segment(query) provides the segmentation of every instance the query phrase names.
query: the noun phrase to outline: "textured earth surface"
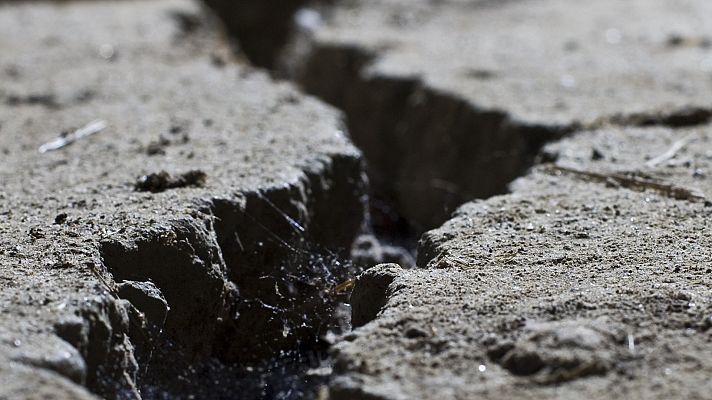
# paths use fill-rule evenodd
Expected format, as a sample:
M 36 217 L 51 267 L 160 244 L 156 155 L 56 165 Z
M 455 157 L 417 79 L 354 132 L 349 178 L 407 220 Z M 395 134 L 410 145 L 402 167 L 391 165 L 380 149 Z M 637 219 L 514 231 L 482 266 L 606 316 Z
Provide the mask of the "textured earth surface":
M 505 192 L 507 184 L 525 171 L 542 142 L 578 127 L 596 126 L 609 122 L 620 124 L 688 124 L 708 119 L 712 68 L 711 29 L 703 17 L 712 11 L 710 3 L 702 0 L 676 2 L 643 0 L 580 2 L 559 0 L 506 1 L 346 0 L 325 11 L 318 23 L 310 24 L 285 58 L 286 67 L 306 90 L 344 109 L 349 118 L 349 131 L 369 162 L 375 193 L 393 203 L 397 212 L 415 222 L 417 230 L 433 228 L 444 222 L 455 207 L 471 199 Z
M 353 304 L 354 312 L 365 307 L 357 303 L 359 298 L 382 298 L 385 305 L 375 320 L 356 330 L 335 348 L 337 377 L 334 382 L 336 398 L 580 398 L 707 398 L 709 391 L 711 323 L 709 222 L 712 210 L 706 196 L 712 188 L 703 172 L 710 168 L 709 126 L 685 132 L 666 129 L 612 128 L 594 132 L 584 132 L 551 147 L 561 154 L 558 163 L 540 166 L 512 186 L 514 193 L 464 205 L 448 223 L 424 236 L 419 245 L 419 265 L 426 268 L 385 274 L 378 268 L 365 273 L 391 283 L 360 289 L 357 282 L 354 294 L 364 291 Z M 679 139 L 687 137 L 690 143 L 670 159 L 652 168 L 649 161 L 667 152 Z M 604 158 L 591 161 L 594 150 L 603 152 Z
M 154 0 L 150 1 L 0 2 L 0 398 L 288 398 L 379 399 L 710 398 L 712 366 L 712 235 L 709 222 L 712 217 L 712 30 L 704 18 L 712 9 L 706 0 L 573 2 L 562 0 L 317 0 L 314 8 L 300 9 L 307 1 L 224 1 Z M 305 91 L 341 108 L 346 116 L 286 83 L 269 78 L 269 73 L 291 78 Z M 218 13 L 239 46 L 237 50 L 226 41 L 208 8 Z M 351 289 L 351 332 L 341 334 L 349 310 L 336 301 Z M 359 265 L 389 260 L 352 279 L 349 258 Z M 401 246 L 429 228 L 417 244 L 417 262 Z M 264 72 L 248 65 L 246 60 L 276 69 Z M 333 343 L 330 360 L 322 360 L 327 343 Z
M 18 3 L 0 6 L 0 302 L 0 398 L 91 397 L 80 385 L 108 398 L 136 398 L 155 369 L 168 368 L 168 373 L 156 378 L 198 383 L 200 377 L 184 376 L 179 364 L 163 360 L 163 366 L 149 363 L 166 342 L 180 349 L 188 360 L 214 357 L 248 366 L 310 337 L 328 324 L 328 304 L 320 294 L 345 268 L 339 264 L 360 229 L 364 215 L 361 155 L 343 133 L 340 113 L 249 67 L 232 63 L 230 53 L 197 3 L 180 0 L 143 2 Z M 329 262 L 310 264 L 316 253 L 304 256 L 307 241 L 333 257 Z M 306 325 L 321 316 L 320 328 Z
M 365 71 L 368 75 L 418 79 L 425 86 L 466 99 L 479 108 L 505 110 L 513 119 L 546 125 L 590 124 L 617 115 L 667 113 L 688 106 L 707 107 L 712 56 L 710 51 L 712 30 L 702 17 L 712 11 L 710 3 L 699 0 L 687 0 L 674 4 L 664 1 L 635 0 L 622 2 L 615 0 L 581 3 L 559 0 L 510 1 L 504 2 L 447 0 L 443 1 L 373 0 L 346 0 L 329 12 L 326 22 L 316 28 L 312 36 L 316 46 L 357 47 L 374 58 Z
M 335 363 L 331 394 L 336 398 L 672 398 L 708 398 L 710 323 L 710 245 L 709 241 L 711 145 L 709 131 L 711 33 L 700 17 L 710 11 L 707 1 L 607 1 L 586 3 L 549 0 L 527 1 L 354 1 L 342 2 L 323 13 L 321 23 L 307 29 L 284 58 L 286 67 L 306 90 L 346 110 L 353 139 L 365 152 L 376 192 L 392 203 L 396 211 L 422 228 L 438 226 L 462 200 L 499 193 L 530 164 L 541 144 L 567 134 L 567 138 L 544 146 L 538 158 L 541 164 L 509 186 L 511 194 L 465 204 L 444 225 L 421 236 L 416 270 L 400 270 L 394 265 L 378 266 L 357 279 L 352 297 L 354 331 L 334 347 Z

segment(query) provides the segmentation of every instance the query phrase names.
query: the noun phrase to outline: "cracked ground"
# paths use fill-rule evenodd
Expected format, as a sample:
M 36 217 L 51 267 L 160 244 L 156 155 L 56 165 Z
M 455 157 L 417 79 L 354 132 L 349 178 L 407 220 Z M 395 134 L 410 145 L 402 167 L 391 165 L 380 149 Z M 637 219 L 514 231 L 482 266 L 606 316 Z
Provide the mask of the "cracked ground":
M 605 0 L 585 3 L 560 0 L 298 0 L 17 1 L 0 2 L 0 378 L 0 399 L 119 399 L 300 399 L 710 398 L 712 386 L 711 219 L 712 211 L 712 27 L 705 21 L 712 8 L 706 0 Z

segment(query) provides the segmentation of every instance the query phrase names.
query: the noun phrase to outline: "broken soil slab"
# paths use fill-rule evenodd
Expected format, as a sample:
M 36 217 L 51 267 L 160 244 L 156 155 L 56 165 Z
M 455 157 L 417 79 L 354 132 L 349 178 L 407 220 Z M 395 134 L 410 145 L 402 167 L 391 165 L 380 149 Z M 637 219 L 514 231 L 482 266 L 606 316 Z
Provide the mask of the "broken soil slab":
M 703 398 L 710 389 L 708 377 L 712 370 L 709 347 L 712 300 L 710 296 L 710 208 L 703 205 L 557 176 L 537 174 L 528 178 L 539 188 L 465 205 L 441 228 L 427 233 L 419 249 L 429 268 L 403 271 L 386 287 L 386 305 L 374 320 L 350 334 L 335 347 L 335 375 L 331 389 L 335 398 L 531 398 L 668 398 L 672 397 Z
M 5 376 L 18 377 L 16 386 L 0 385 L 0 397 L 32 397 L 17 391 L 20 385 L 33 386 L 38 375 L 66 393 L 84 393 L 83 386 L 106 398 L 139 398 L 140 391 L 157 396 L 197 393 L 216 379 L 176 368 L 182 365 L 230 364 L 237 370 L 266 362 L 283 351 L 314 347 L 319 336 L 335 325 L 333 304 L 324 291 L 347 271 L 343 260 L 363 223 L 365 187 L 361 156 L 343 133 L 340 113 L 247 66 L 215 61 L 228 59 L 229 52 L 198 5 L 185 0 L 164 0 L 147 2 L 14 3 L 0 6 L 0 98 L 51 98 L 53 103 L 9 101 L 0 110 L 0 275 L 3 336 L 0 351 Z M 92 135 L 82 135 L 61 148 L 41 153 L 40 146 L 76 132 L 97 119 L 107 126 Z M 231 391 L 238 382 L 222 379 L 219 390 Z M 270 388 L 239 387 L 245 396 Z M 146 151 L 154 143 L 161 143 L 161 151 Z M 192 382 L 186 387 L 170 386 L 181 380 Z
M 338 398 L 553 398 L 587 397 L 592 398 L 704 398 L 709 389 L 712 298 L 709 293 L 712 256 L 709 227 L 712 210 L 707 202 L 678 198 L 653 187 L 623 185 L 615 177 L 675 187 L 708 195 L 710 184 L 707 178 L 695 177 L 694 166 L 705 169 L 709 162 L 707 126 L 683 130 L 664 128 L 614 128 L 579 133 L 546 149 L 558 155 L 557 164 L 543 165 L 513 184 L 513 194 L 465 204 L 445 225 L 424 235 L 420 243 L 418 265 L 428 269 L 402 270 L 394 277 L 376 268 L 357 281 L 354 293 L 365 291 L 357 286 L 359 281 L 370 282 L 367 288 L 375 288 L 369 299 L 385 298 L 385 305 L 371 322 L 353 332 L 335 347 L 335 375 L 331 390 Z M 372 304 L 356 298 L 352 309 L 368 309 Z M 658 162 L 661 154 L 669 156 L 671 147 L 678 151 L 665 162 Z M 683 139 L 691 142 L 689 147 L 676 144 Z M 590 176 L 613 177 L 601 180 Z
M 375 193 L 393 205 L 396 211 L 422 229 L 440 225 L 455 207 L 470 199 L 506 192 L 506 185 L 529 166 L 540 145 L 576 127 L 608 123 L 646 125 L 692 125 L 709 121 L 712 57 L 712 29 L 701 16 L 712 13 L 712 4 L 703 0 L 691 0 L 678 4 L 655 0 L 576 2 L 562 0 L 506 1 L 351 0 L 336 3 L 321 15 L 320 23 L 308 27 L 283 58 L 286 68 L 306 90 L 344 109 L 349 119 L 349 132 L 368 160 Z

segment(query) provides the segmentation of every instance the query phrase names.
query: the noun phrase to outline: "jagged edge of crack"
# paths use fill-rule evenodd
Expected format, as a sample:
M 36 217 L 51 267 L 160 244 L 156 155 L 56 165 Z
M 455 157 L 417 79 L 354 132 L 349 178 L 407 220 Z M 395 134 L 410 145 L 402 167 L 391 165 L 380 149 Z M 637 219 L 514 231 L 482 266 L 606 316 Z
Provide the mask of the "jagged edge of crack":
M 408 219 L 415 222 L 417 233 L 441 225 L 456 207 L 470 200 L 507 192 L 509 183 L 524 173 L 534 162 L 535 157 L 545 143 L 558 139 L 576 130 L 578 126 L 540 125 L 528 124 L 514 120 L 509 114 L 501 110 L 481 108 L 457 96 L 431 88 L 418 78 L 384 76 L 369 74 L 369 67 L 376 57 L 363 48 L 348 45 L 310 43 L 308 38 L 295 39 L 292 53 L 284 53 L 283 70 L 309 93 L 345 111 L 352 140 L 363 151 L 369 167 L 369 174 L 374 192 L 390 201 Z
M 345 111 L 352 140 L 364 152 L 375 197 L 385 196 L 408 219 L 415 221 L 418 234 L 442 224 L 459 205 L 476 198 L 486 198 L 507 192 L 509 183 L 522 175 L 533 165 L 548 161 L 539 154 L 544 144 L 558 140 L 572 133 L 611 126 L 662 126 L 677 128 L 703 125 L 712 121 L 712 108 L 694 107 L 679 107 L 671 110 L 624 114 L 602 118 L 591 125 L 575 123 L 565 125 L 549 124 L 530 124 L 516 119 L 503 110 L 482 108 L 453 94 L 435 89 L 422 81 L 420 77 L 403 77 L 373 74 L 369 69 L 377 60 L 377 54 L 356 45 L 315 42 L 307 31 L 296 35 L 282 56 L 279 73 L 293 79 L 306 91 Z
M 171 307 L 163 330 L 192 358 L 218 355 L 228 363 L 260 363 L 280 350 L 290 350 L 323 334 L 332 322 L 333 299 L 324 298 L 327 289 L 348 271 L 340 261 L 346 259 L 351 243 L 363 227 L 365 183 L 361 158 L 356 154 L 336 154 L 316 162 L 317 167 L 306 168 L 298 182 L 276 188 L 247 193 L 232 199 L 199 200 L 194 214 L 177 217 L 165 226 L 156 226 L 124 241 L 106 240 L 100 244 L 100 252 L 106 269 L 115 281 L 150 281 L 160 290 Z M 104 303 L 89 307 L 74 320 L 55 326 L 57 333 L 80 350 L 88 365 L 87 386 L 94 392 L 108 398 L 139 398 L 137 381 L 143 378 L 157 339 L 152 337 L 146 342 L 145 333 L 138 333 L 130 317 L 138 311 L 129 302 L 106 295 Z M 289 303 L 278 318 L 267 318 L 251 307 L 252 303 L 268 305 L 273 300 Z M 265 299 L 259 289 L 266 286 L 257 283 L 267 274 L 274 274 L 268 285 L 281 299 Z M 260 327 L 271 330 L 273 321 L 279 321 L 279 330 L 255 333 Z M 251 312 L 253 317 L 246 326 L 240 326 L 240 317 L 249 319 Z M 256 342 L 242 343 L 244 337 L 260 339 Z M 301 279 L 290 281 L 293 277 L 301 274 Z M 327 259 L 307 259 L 322 256 Z M 196 389 L 194 384 L 185 387 Z

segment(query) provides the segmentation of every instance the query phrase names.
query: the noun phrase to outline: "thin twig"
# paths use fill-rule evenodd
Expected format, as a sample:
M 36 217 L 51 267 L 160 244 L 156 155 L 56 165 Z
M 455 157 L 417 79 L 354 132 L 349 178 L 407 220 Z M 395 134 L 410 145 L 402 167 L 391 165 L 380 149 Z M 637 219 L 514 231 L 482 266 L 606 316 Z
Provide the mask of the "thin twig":
M 79 139 L 93 135 L 102 131 L 108 126 L 107 122 L 103 120 L 96 120 L 68 134 L 52 140 L 40 146 L 38 150 L 41 154 L 50 151 L 58 150 L 71 144 Z
M 604 183 L 613 183 L 619 186 L 626 188 L 640 191 L 651 190 L 655 191 L 667 197 L 679 200 L 685 200 L 693 202 L 707 202 L 707 199 L 702 195 L 695 193 L 688 189 L 647 179 L 619 174 L 605 174 L 587 171 L 583 171 L 556 165 L 549 165 L 544 171 L 563 173 L 585 178 L 589 180 Z
M 651 167 L 655 167 L 661 163 L 666 161 L 675 157 L 677 153 L 681 150 L 691 141 L 693 134 L 688 134 L 688 135 L 677 141 L 664 153 L 657 157 L 648 161 L 645 166 Z

